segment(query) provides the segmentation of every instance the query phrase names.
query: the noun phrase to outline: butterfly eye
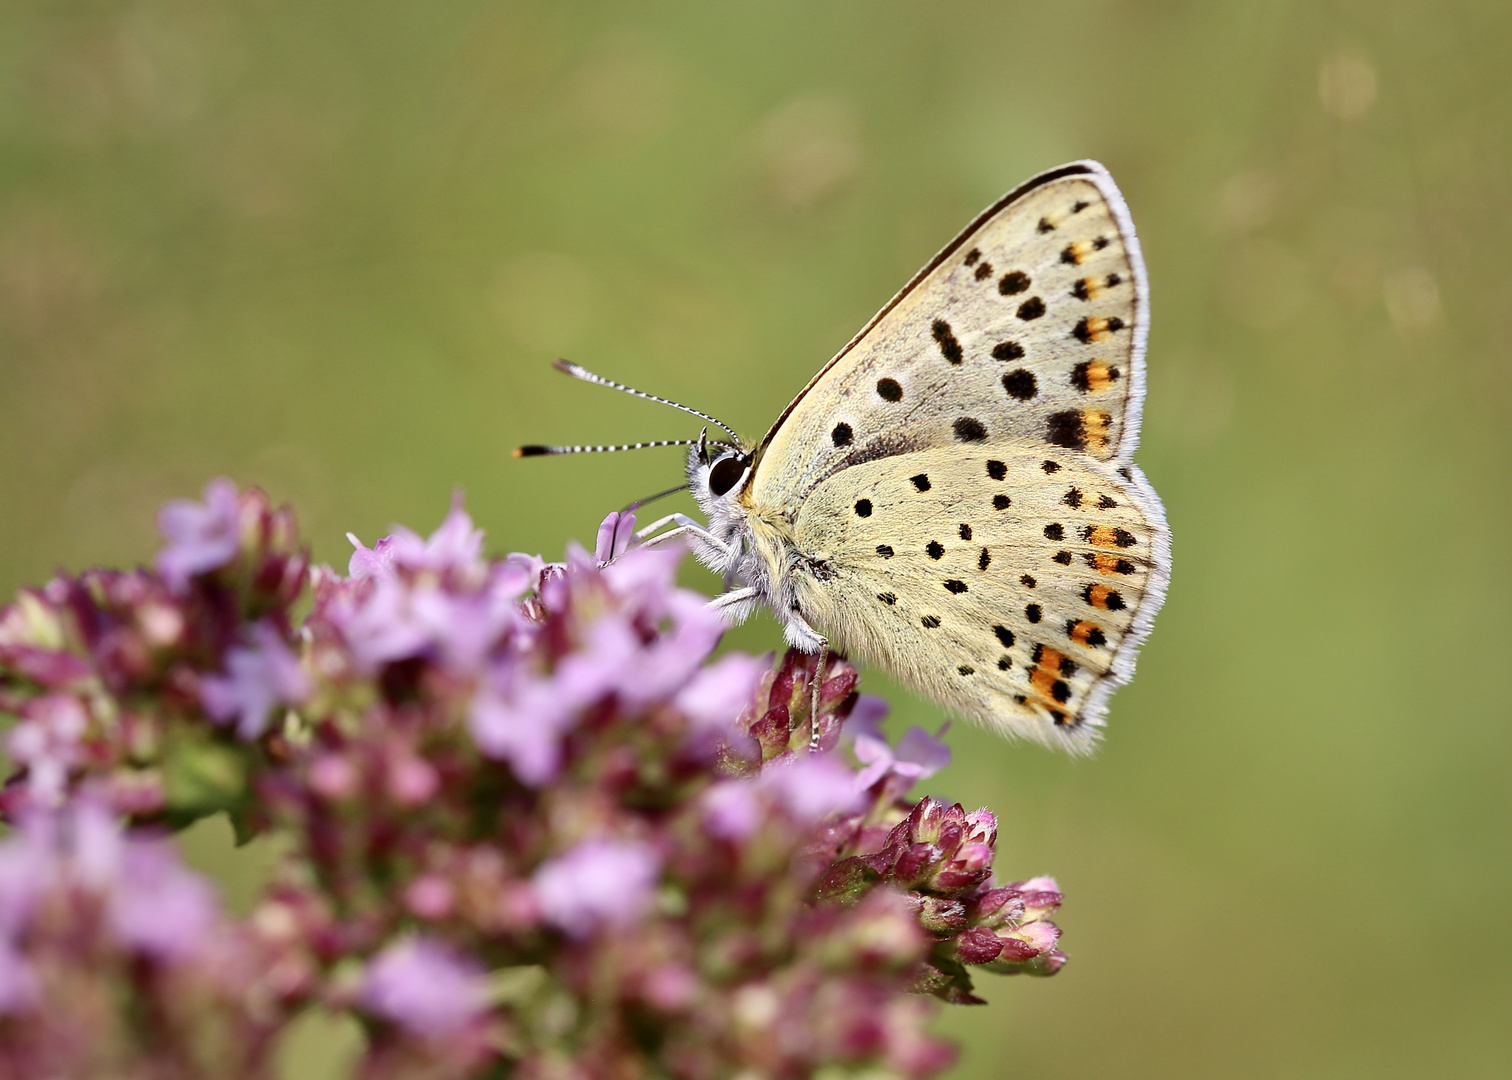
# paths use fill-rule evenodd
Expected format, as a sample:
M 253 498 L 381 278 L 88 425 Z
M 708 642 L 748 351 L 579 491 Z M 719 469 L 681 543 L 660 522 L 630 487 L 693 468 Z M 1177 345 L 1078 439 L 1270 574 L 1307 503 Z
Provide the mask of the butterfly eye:
M 723 496 L 739 481 L 746 471 L 749 461 L 745 456 L 732 454 L 722 457 L 714 463 L 709 472 L 708 481 L 711 493 L 716 496 Z

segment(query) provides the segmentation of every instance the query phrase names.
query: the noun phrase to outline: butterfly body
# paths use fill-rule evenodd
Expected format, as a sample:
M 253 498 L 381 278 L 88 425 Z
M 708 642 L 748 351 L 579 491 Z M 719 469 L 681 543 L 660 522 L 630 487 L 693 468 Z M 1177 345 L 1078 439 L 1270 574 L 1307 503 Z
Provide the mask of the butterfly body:
M 697 446 L 689 454 L 688 475 L 714 544 L 693 534 L 694 552 L 737 587 L 726 610 L 738 620 L 762 603 L 776 615 L 790 644 L 813 651 L 826 646 L 880 665 L 951 711 L 1002 731 L 1078 751 L 1092 746 L 1112 692 L 1132 675 L 1134 655 L 1163 599 L 1170 566 L 1169 536 L 1159 498 L 1131 460 L 1139 424 L 1149 300 L 1137 243 L 1118 189 L 1100 165 L 1083 161 L 1036 177 L 988 210 L 925 268 L 805 389 L 759 443 L 716 454 Z

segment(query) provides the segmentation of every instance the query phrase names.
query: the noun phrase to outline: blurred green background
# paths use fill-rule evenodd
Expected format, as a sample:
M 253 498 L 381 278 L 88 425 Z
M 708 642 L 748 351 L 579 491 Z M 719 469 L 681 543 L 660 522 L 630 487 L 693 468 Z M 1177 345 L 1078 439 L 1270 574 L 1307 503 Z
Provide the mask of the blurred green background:
M 1154 299 L 1143 466 L 1167 503 L 1175 539 L 1174 585 L 1132 686 L 1115 697 L 1105 749 L 1082 762 L 955 728 L 956 761 L 929 789 L 1002 815 L 1001 874 L 1056 873 L 1065 888 L 1066 971 L 1051 981 L 984 979 L 988 1007 L 950 1010 L 940 1023 L 967 1044 L 957 1077 L 1497 1077 L 1512 1075 L 1508 655 L 1512 370 L 1507 363 L 1512 123 L 1512 8 L 1499 0 L 1296 2 L 583 3 L 8 0 L 0 8 L 0 595 L 64 567 L 138 562 L 154 551 L 154 508 L 222 473 L 295 504 L 319 559 L 345 565 L 347 529 L 370 541 L 398 521 L 429 532 L 458 487 L 496 550 L 559 552 L 613 507 L 678 482 L 678 451 L 517 463 L 513 445 L 690 436 L 689 418 L 554 375 L 555 355 L 711 411 L 753 436 L 879 305 L 980 208 L 1030 174 L 1082 155 L 1106 162 L 1125 190 L 1146 249 Z M 893 697 L 898 724 L 938 725 L 938 711 L 868 673 L 864 685 Z M 736 646 L 764 652 L 780 640 L 765 618 L 732 635 Z

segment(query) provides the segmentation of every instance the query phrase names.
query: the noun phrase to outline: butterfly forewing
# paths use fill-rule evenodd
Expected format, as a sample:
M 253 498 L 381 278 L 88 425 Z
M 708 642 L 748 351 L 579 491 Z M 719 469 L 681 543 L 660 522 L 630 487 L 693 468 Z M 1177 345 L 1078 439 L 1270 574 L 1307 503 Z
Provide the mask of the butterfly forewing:
M 1088 163 L 1047 175 L 993 209 L 958 238 L 822 372 L 770 433 L 753 484 L 752 497 L 759 504 L 793 505 L 828 474 L 862 461 L 943 444 L 969 446 L 1011 438 L 1039 441 L 1105 461 L 1128 461 L 1137 434 L 1146 310 L 1144 277 L 1135 241 L 1115 186 L 1100 167 Z

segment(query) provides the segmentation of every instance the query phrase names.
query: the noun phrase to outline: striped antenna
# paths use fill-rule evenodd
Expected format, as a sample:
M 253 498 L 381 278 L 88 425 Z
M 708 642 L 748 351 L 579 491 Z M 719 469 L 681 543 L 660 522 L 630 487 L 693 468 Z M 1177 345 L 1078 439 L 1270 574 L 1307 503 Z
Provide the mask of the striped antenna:
M 537 456 L 583 453 L 610 452 L 668 446 L 687 446 L 696 445 L 699 440 L 659 440 L 615 445 L 584 445 L 564 446 L 542 445 L 526 445 L 515 448 L 512 455 L 517 458 Z
M 623 384 L 606 379 L 564 359 L 558 359 L 552 363 L 557 370 L 584 381 L 604 386 L 644 399 L 660 403 L 691 414 L 714 424 L 732 436 L 737 447 L 741 441 L 739 435 L 727 425 L 710 415 L 668 399 L 640 391 Z M 667 445 L 654 443 L 644 445 Z

